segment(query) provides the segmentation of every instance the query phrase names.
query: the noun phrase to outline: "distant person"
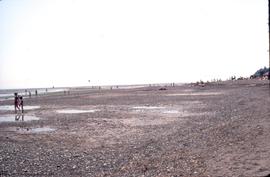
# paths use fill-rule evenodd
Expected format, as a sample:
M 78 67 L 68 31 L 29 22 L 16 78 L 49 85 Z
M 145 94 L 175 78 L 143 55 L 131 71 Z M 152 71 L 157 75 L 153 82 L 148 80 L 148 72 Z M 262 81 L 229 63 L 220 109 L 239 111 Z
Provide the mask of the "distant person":
M 36 89 L 35 91 L 35 95 L 37 96 L 38 95 L 38 91 Z
M 19 100 L 18 93 L 14 93 L 14 103 L 15 113 L 17 113 L 17 109 L 20 110 L 19 105 Z
M 31 99 L 31 92 L 29 90 L 29 96 Z

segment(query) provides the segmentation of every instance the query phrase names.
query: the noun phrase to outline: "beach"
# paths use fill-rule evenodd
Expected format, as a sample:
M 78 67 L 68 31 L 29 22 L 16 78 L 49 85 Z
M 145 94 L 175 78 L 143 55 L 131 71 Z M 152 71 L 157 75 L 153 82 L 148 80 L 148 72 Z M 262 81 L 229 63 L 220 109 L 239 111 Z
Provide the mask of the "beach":
M 193 84 L 185 84 L 178 86 L 168 86 L 164 87 L 156 86 L 149 86 L 133 88 L 93 89 L 89 88 L 73 89 L 68 92 L 55 92 L 24 98 L 25 114 L 15 114 L 13 108 L 14 101 L 10 99 L 0 101 L 0 176 L 155 176 L 196 176 L 200 177 L 237 176 L 267 176 L 270 172 L 270 94 L 268 80 L 240 80 L 205 84 L 204 86 L 197 86 Z

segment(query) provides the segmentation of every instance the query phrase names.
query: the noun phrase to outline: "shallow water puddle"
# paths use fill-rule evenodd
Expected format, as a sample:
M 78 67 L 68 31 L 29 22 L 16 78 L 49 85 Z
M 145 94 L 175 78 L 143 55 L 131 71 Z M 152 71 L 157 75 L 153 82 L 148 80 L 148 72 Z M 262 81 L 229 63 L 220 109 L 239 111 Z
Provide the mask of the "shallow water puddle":
M 5 122 L 18 122 L 27 121 L 38 120 L 41 118 L 29 115 L 18 114 L 16 115 L 5 115 L 0 117 L 0 123 Z
M 60 113 L 72 114 L 83 113 L 93 113 L 99 110 L 83 110 L 69 109 L 65 109 L 63 110 L 58 110 L 55 112 Z
M 180 112 L 176 110 L 166 110 L 168 111 L 163 111 L 164 114 L 178 114 Z
M 16 127 L 18 128 L 13 128 L 9 130 L 12 131 L 20 133 L 44 133 L 56 131 L 57 130 L 49 127 L 39 127 L 35 128 L 21 127 Z
M 147 110 L 148 111 L 161 113 L 166 114 L 176 114 L 181 113 L 180 111 L 176 110 L 171 110 L 165 107 L 159 106 L 137 106 L 132 108 L 136 110 L 135 111 L 139 112 L 143 112 Z
M 3 105 L 5 106 L 0 106 L 0 110 L 14 110 L 14 108 L 15 110 L 14 105 Z M 38 109 L 41 107 L 39 106 L 24 106 L 24 108 L 23 106 L 24 110 L 29 110 Z
M 181 93 L 169 94 L 166 96 L 207 96 L 216 95 L 220 95 L 223 93 L 219 92 L 198 92 L 196 93 Z
M 165 107 L 151 106 L 136 106 L 132 108 L 135 109 L 142 109 L 151 110 L 160 109 L 164 109 Z
M 57 130 L 49 127 L 39 127 L 41 128 L 36 128 L 30 129 L 30 132 L 35 133 L 49 132 L 51 132 Z
M 171 123 L 175 121 L 181 121 L 181 119 L 177 118 L 157 118 L 153 119 L 137 118 L 127 118 L 129 119 L 124 119 L 120 120 L 122 123 L 130 126 L 140 126 L 157 125 L 162 125 Z

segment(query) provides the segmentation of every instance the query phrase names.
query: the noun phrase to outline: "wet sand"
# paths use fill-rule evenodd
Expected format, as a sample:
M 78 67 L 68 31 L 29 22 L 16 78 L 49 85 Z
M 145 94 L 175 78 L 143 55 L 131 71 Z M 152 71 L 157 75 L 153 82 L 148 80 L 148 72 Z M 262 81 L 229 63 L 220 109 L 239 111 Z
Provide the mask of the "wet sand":
M 172 87 L 166 87 L 168 90 L 159 90 L 160 87 L 145 87 L 130 89 L 96 90 L 83 88 L 71 90 L 70 94 L 54 93 L 24 99 L 25 106 L 29 106 L 24 115 L 27 120 L 23 120 L 21 115 L 16 115 L 12 109 L 13 100 L 0 101 L 0 120 L 6 119 L 0 123 L 0 176 L 154 176 L 214 176 L 242 176 L 246 177 L 270 175 L 270 99 L 268 81 L 245 80 L 232 82 L 222 82 L 218 84 L 208 84 L 204 87 L 187 85 Z

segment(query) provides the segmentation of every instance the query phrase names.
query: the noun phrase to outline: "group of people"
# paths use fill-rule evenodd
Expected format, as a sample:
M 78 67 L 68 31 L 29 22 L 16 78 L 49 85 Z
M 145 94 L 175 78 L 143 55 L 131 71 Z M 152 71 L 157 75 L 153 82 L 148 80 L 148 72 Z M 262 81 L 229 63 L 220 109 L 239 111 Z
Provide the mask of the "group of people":
M 14 93 L 15 98 L 14 103 L 15 109 L 15 113 L 17 113 L 17 109 L 20 111 L 21 110 L 23 114 L 24 109 L 23 111 L 23 98 L 20 94 L 19 96 L 18 93 Z
M 26 88 L 25 90 L 25 94 L 26 96 L 28 92 L 29 98 L 31 98 L 31 94 L 32 95 L 30 90 L 29 92 Z M 39 91 L 35 90 L 35 96 L 38 96 L 38 92 Z M 48 90 L 46 87 L 46 94 Z

